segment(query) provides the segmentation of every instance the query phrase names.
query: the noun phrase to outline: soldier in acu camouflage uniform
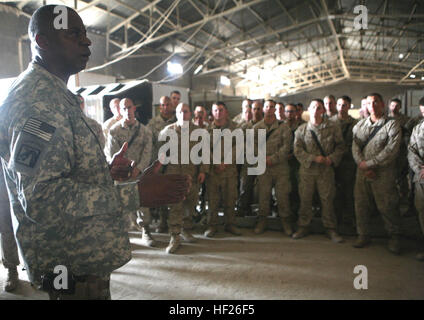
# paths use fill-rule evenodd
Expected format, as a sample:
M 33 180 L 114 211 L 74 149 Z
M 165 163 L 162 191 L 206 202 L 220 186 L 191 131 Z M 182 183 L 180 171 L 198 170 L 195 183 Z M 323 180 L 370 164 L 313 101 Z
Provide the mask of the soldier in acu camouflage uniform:
M 174 131 L 178 137 L 178 164 L 169 163 L 166 168 L 166 174 L 176 173 L 181 174 L 186 174 L 192 176 L 192 187 L 190 192 L 184 201 L 174 205 L 171 204 L 168 219 L 168 225 L 171 238 L 168 246 L 165 252 L 174 254 L 179 247 L 181 242 L 180 235 L 186 242 L 194 242 L 197 240 L 192 236 L 193 221 L 193 217 L 198 195 L 198 186 L 204 182 L 209 165 L 205 164 L 201 165 L 194 165 L 189 157 L 189 164 L 183 164 L 181 160 L 183 156 L 181 146 L 188 141 L 182 141 L 182 136 L 189 138 L 192 131 L 199 128 L 191 122 L 191 110 L 188 104 L 180 103 L 177 107 L 176 112 L 177 122 L 167 126 L 160 132 L 160 139 L 165 141 L 167 136 L 171 136 Z M 189 147 L 187 151 L 189 155 L 193 146 L 197 144 L 195 141 L 189 141 Z
M 337 101 L 337 108 L 338 114 L 331 117 L 329 120 L 339 125 L 342 131 L 343 138 L 346 146 L 346 150 L 339 165 L 335 169 L 336 192 L 335 205 L 336 212 L 340 222 L 350 226 L 354 226 L 354 220 L 355 216 L 354 209 L 354 201 L 353 197 L 356 171 L 356 164 L 352 155 L 353 126 L 358 122 L 348 114 L 351 104 L 351 98 L 347 96 L 342 96 Z
M 7 270 L 7 277 L 3 289 L 8 292 L 14 291 L 19 283 L 18 278 L 17 266 L 20 264 L 19 260 L 18 251 L 13 228 L 9 200 L 4 178 L 3 170 L 0 167 L 0 231 L 1 243 L 2 261 L 3 265 Z
M 112 126 L 109 132 L 107 142 L 105 149 L 105 153 L 108 158 L 112 158 L 113 154 L 119 151 L 124 142 L 128 142 L 128 147 L 126 157 L 135 162 L 135 167 L 132 173 L 131 179 L 134 180 L 149 166 L 151 161 L 152 139 L 152 132 L 135 118 L 136 107 L 131 99 L 125 98 L 120 101 L 120 113 L 123 118 L 118 122 Z M 139 208 L 137 211 L 131 212 L 128 218 L 128 228 L 130 228 L 135 224 L 142 230 L 142 244 L 149 246 L 154 246 L 155 242 L 152 237 L 149 230 L 150 216 L 149 208 Z
M 66 7 L 68 29 L 54 29 L 55 5 L 40 7 L 32 16 L 29 27 L 33 60 L 26 71 L 20 75 L 11 88 L 0 110 L 0 155 L 4 160 L 6 182 L 14 214 L 18 223 L 16 236 L 30 281 L 38 287 L 43 283 L 51 299 L 110 299 L 109 281 L 111 272 L 128 262 L 131 257 L 128 235 L 124 228 L 122 207 L 132 210 L 141 205 L 152 206 L 178 202 L 185 196 L 190 185 L 190 177 L 178 176 L 164 178 L 151 172 L 138 182 L 120 187 L 120 191 L 114 188 L 112 177 L 122 180 L 130 175 L 130 161 L 124 158 L 125 146 L 114 157 L 109 167 L 95 131 L 91 128 L 81 110 L 79 99 L 67 89 L 66 84 L 70 76 L 84 69 L 88 60 L 91 42 L 86 36 L 86 31 L 81 19 L 73 9 Z M 75 276 L 67 281 L 76 283 L 74 293 L 54 290 L 53 271 L 59 265 L 65 266 L 68 274 Z
M 374 198 L 378 210 L 381 214 L 387 231 L 390 237 L 388 248 L 392 253 L 399 254 L 401 250 L 400 243 L 399 198 L 396 186 L 396 161 L 401 143 L 402 135 L 400 126 L 398 122 L 387 117 L 384 113 L 385 106 L 383 99 L 380 94 L 374 93 L 367 96 L 369 117 L 358 122 L 353 129 L 353 136 L 352 153 L 358 167 L 354 194 L 355 198 L 355 208 L 358 238 L 354 245 L 358 249 L 370 244 L 370 208 Z
M 152 134 L 153 143 L 152 152 L 152 160 L 158 159 L 158 154 L 159 148 L 161 144 L 158 140 L 159 133 L 168 125 L 173 123 L 176 121 L 175 114 L 175 108 L 172 103 L 170 98 L 167 96 L 162 96 L 160 99 L 160 108 L 159 106 L 160 113 L 149 121 L 147 127 L 151 130 Z M 167 231 L 167 227 L 168 207 L 162 207 L 156 209 L 159 214 L 159 225 L 155 232 L 163 233 Z
M 254 126 L 256 137 L 258 130 L 262 129 L 266 130 L 266 172 L 258 176 L 259 190 L 259 218 L 254 231 L 257 234 L 263 233 L 266 228 L 266 218 L 270 211 L 270 200 L 272 188 L 274 186 L 278 205 L 278 209 L 284 231 L 289 237 L 293 233 L 291 225 L 291 214 L 289 199 L 289 194 L 291 190 L 289 175 L 288 157 L 290 150 L 291 140 L 292 134 L 288 126 L 278 121 L 275 115 L 275 102 L 272 100 L 267 100 L 264 105 L 264 119 Z
M 422 232 L 424 233 L 424 121 L 422 121 L 414 127 L 410 140 L 408 148 L 408 159 L 410 168 L 414 172 L 414 176 L 413 180 L 415 189 L 415 206 L 417 210 Z M 424 251 L 417 253 L 416 258 L 420 261 L 424 261 Z M 420 101 L 420 110 L 424 117 L 424 97 Z
M 335 184 L 334 171 L 334 167 L 338 165 L 342 157 L 345 150 L 342 134 L 340 127 L 333 123 L 323 118 L 324 108 L 324 102 L 320 99 L 313 99 L 308 109 L 310 116 L 309 122 L 300 126 L 296 131 L 295 135 L 294 150 L 295 155 L 301 165 L 299 173 L 300 178 L 299 189 L 301 204 L 298 223 L 300 229 L 293 236 L 294 239 L 302 238 L 308 234 L 308 228 L 313 217 L 312 210 L 311 211 L 314 192 L 317 190 L 321 200 L 322 212 L 322 221 L 327 233 L 331 240 L 338 243 L 344 240 L 336 233 L 337 221 L 334 210 Z
M 214 117 L 214 121 L 210 124 L 209 128 L 211 145 L 211 162 L 207 184 L 208 200 L 208 211 L 209 215 L 208 228 L 205 232 L 205 237 L 212 237 L 217 233 L 218 219 L 218 213 L 220 200 L 220 196 L 223 198 L 225 225 L 225 230 L 233 234 L 237 235 L 241 234 L 240 230 L 235 226 L 235 208 L 237 197 L 237 168 L 235 163 L 236 153 L 235 142 L 232 143 L 232 150 L 225 150 L 224 145 L 223 138 L 221 138 L 221 164 L 214 164 L 212 160 L 213 156 L 213 149 L 217 147 L 217 142 L 213 138 L 213 129 L 219 129 L 221 130 L 228 129 L 232 131 L 236 130 L 237 125 L 228 118 L 228 111 L 224 102 L 215 102 L 212 107 L 212 113 Z M 232 164 L 224 164 L 224 157 L 228 152 L 232 152 Z

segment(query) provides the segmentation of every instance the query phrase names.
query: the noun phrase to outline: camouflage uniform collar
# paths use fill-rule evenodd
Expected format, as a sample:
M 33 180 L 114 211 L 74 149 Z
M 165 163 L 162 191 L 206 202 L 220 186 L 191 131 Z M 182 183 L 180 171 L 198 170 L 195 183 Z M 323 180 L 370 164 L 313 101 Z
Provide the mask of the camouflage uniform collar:
M 65 90 L 68 90 L 67 84 L 61 79 L 57 76 L 53 74 L 46 69 L 42 66 L 36 62 L 31 62 L 29 65 L 29 70 L 33 70 L 36 72 L 41 73 L 52 81 L 56 83 Z
M 211 126 L 211 128 L 220 129 L 230 128 L 232 123 L 235 123 L 232 120 L 228 119 L 227 119 L 226 123 L 222 126 L 217 126 L 214 121 L 213 123 L 212 121 Z
M 327 117 L 326 119 L 322 119 L 324 120 L 318 125 L 314 125 L 310 120 L 308 123 L 308 128 L 311 129 L 315 129 L 319 130 L 324 128 L 328 126 L 329 122 Z
M 122 120 L 119 120 L 121 127 L 127 129 L 131 129 L 139 127 L 140 123 L 138 120 L 135 120 L 135 123 L 131 126 L 130 126 L 126 124 L 124 119 L 120 119 Z
M 176 118 L 174 114 L 171 118 L 167 119 L 163 117 L 161 113 L 159 113 L 158 117 L 166 123 L 171 123 L 169 124 L 176 122 Z
M 379 120 L 374 123 L 371 120 L 371 116 L 369 116 L 366 120 L 367 125 L 372 126 L 377 126 L 384 125 L 384 124 L 387 120 L 388 119 L 386 115 L 383 115 Z

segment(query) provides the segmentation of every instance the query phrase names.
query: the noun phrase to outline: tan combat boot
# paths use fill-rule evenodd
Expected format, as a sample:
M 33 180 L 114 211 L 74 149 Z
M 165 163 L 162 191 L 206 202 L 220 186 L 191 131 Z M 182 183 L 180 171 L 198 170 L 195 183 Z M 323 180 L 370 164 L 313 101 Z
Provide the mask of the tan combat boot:
M 309 231 L 307 227 L 299 227 L 298 231 L 293 234 L 292 238 L 295 239 L 299 239 L 304 237 L 308 235 L 309 233 Z
M 214 237 L 217 231 L 217 228 L 215 226 L 211 226 L 205 231 L 204 236 L 209 237 Z
M 181 242 L 181 238 L 179 234 L 171 234 L 171 238 L 169 244 L 166 249 L 166 253 L 171 254 L 175 253 L 180 246 Z
M 334 242 L 336 243 L 340 243 L 344 242 L 343 238 L 333 229 L 328 229 L 327 232 L 328 237 Z
M 183 229 L 181 233 L 181 235 L 184 241 L 191 243 L 197 242 L 197 240 L 192 234 L 189 230 L 185 229 Z
M 8 271 L 6 280 L 4 286 L 4 291 L 8 292 L 12 292 L 13 291 L 17 288 L 19 280 L 18 276 L 18 272 L 16 267 L 11 267 L 13 268 L 7 268 Z
M 152 247 L 153 247 L 157 244 L 151 235 L 151 234 L 148 227 L 142 227 L 142 233 L 141 244 L 145 246 Z
M 254 230 L 255 235 L 256 234 L 260 234 L 264 232 L 266 228 L 267 224 L 266 218 L 259 218 L 259 221 L 258 221 Z
M 362 248 L 369 245 L 371 242 L 371 238 L 369 236 L 365 235 L 359 235 L 357 239 L 353 245 L 353 247 L 358 248 Z
M 291 237 L 293 233 L 293 231 L 290 221 L 287 219 L 282 219 L 282 225 L 283 231 L 287 236 Z
M 226 225 L 225 230 L 226 231 L 234 235 L 238 235 L 237 236 L 242 234 L 240 230 L 235 226 L 232 224 L 228 224 L 230 225 Z
M 399 255 L 401 252 L 401 248 L 400 237 L 397 235 L 392 235 L 388 242 L 388 250 L 392 253 L 396 255 Z

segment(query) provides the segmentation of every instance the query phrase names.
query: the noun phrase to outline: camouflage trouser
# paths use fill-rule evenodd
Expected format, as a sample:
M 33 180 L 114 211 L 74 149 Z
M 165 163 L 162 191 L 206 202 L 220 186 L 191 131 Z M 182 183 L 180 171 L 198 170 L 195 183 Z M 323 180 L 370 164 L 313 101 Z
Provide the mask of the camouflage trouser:
M 422 232 L 424 235 L 424 184 L 421 184 L 417 182 L 415 182 L 415 206 L 418 212 L 418 216 L 420 223 Z
M 130 219 L 134 222 L 138 221 L 137 220 L 137 218 L 141 220 L 143 228 L 144 227 L 148 227 L 149 225 L 152 221 L 151 216 L 150 209 L 146 207 L 141 207 L 140 209 L 136 211 L 135 216 L 132 213 Z
M 247 174 L 247 167 L 243 166 L 240 173 L 240 193 L 238 203 L 239 208 L 241 212 L 246 213 L 250 208 L 250 207 L 254 200 L 254 187 L 256 176 Z
M 312 206 L 314 193 L 317 191 L 321 201 L 322 211 L 322 220 L 323 226 L 327 229 L 335 229 L 337 226 L 337 221 L 334 210 L 335 185 L 334 170 L 326 170 L 318 175 L 300 174 L 299 191 L 301 202 L 299 213 L 298 225 L 302 227 L 307 227 L 311 222 L 313 217 Z
M 351 225 L 355 225 L 354 192 L 355 181 L 356 171 L 356 166 L 353 164 L 344 164 L 342 163 L 336 168 L 335 173 L 336 188 L 335 205 L 336 215 L 340 223 Z
M 369 235 L 369 229 L 371 213 L 371 209 L 373 205 L 373 199 L 375 202 L 378 210 L 381 214 L 384 222 L 385 227 L 389 235 L 393 235 L 400 234 L 399 198 L 396 186 L 396 181 L 395 172 L 386 172 L 372 181 L 366 178 L 358 168 L 357 173 L 354 193 L 355 201 L 355 208 L 357 229 L 358 235 Z
M 292 215 L 290 207 L 289 194 L 291 190 L 291 186 L 290 181 L 288 175 L 280 175 L 277 173 L 269 174 L 271 173 L 265 173 L 265 174 L 258 176 L 259 190 L 259 217 L 264 218 L 270 214 L 270 201 L 273 185 L 275 188 L 275 192 L 277 200 L 279 214 L 282 219 L 290 219 Z
M 220 201 L 220 195 L 222 195 L 224 208 L 224 216 L 226 225 L 230 225 L 235 223 L 235 206 L 237 198 L 237 176 L 223 177 L 213 174 L 209 176 L 207 183 L 208 201 L 208 212 L 209 214 L 208 225 L 213 226 L 218 225 L 218 213 Z
M 102 277 L 92 275 L 84 276 L 77 277 L 77 280 L 74 294 L 68 294 L 62 293 L 55 291 L 48 291 L 50 301 L 51 300 L 111 300 L 110 287 L 110 274 Z
M 3 171 L 0 167 L 0 232 L 1 242 L 2 262 L 5 268 L 13 268 L 20 264 L 17 246 L 12 224 L 10 205 L 6 187 L 4 179 Z
M 292 213 L 297 214 L 300 206 L 299 185 L 299 169 L 300 165 L 296 158 L 295 159 L 293 155 L 293 158 L 289 160 L 290 176 L 289 174 L 290 179 L 291 189 L 289 196 L 290 201 L 290 205 Z
M 169 214 L 167 223 L 169 228 L 169 233 L 174 234 L 179 234 L 183 228 L 189 230 L 193 228 L 193 216 L 198 196 L 198 187 L 194 179 L 193 181 L 192 188 L 184 201 L 170 206 Z

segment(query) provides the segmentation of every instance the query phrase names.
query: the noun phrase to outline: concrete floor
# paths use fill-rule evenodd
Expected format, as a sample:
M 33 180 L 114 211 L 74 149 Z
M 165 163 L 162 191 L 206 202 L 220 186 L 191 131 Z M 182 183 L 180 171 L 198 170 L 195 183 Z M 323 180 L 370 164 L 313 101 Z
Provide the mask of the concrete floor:
M 255 235 L 251 228 L 242 228 L 243 235 L 236 237 L 221 230 L 215 239 L 204 238 L 199 227 L 198 233 L 194 235 L 199 239 L 197 243 L 183 245 L 176 255 L 167 255 L 164 250 L 169 238 L 164 234 L 153 234 L 159 242 L 159 248 L 147 248 L 140 245 L 140 232 L 131 232 L 131 241 L 133 249 L 133 258 L 128 264 L 117 270 L 112 275 L 111 290 L 113 299 L 168 299 L 189 300 L 206 299 L 264 300 L 283 299 L 424 299 L 424 263 L 416 261 L 414 257 L 420 245 L 418 241 L 403 239 L 404 253 L 400 256 L 394 256 L 386 250 L 386 239 L 382 238 L 375 239 L 370 247 L 363 249 L 354 249 L 352 245 L 354 237 L 345 236 L 346 242 L 341 244 L 334 244 L 322 234 L 314 234 L 299 240 L 292 240 L 278 231 L 268 231 L 261 235 Z M 33 289 L 28 282 L 24 271 L 19 271 L 22 280 L 20 286 L 13 294 L 1 292 L 0 299 L 47 299 L 47 295 Z M 368 290 L 356 290 L 352 284 L 356 276 L 353 272 L 355 265 L 365 265 L 368 270 Z M 5 277 L 4 268 L 0 267 L 0 284 L 2 287 Z

